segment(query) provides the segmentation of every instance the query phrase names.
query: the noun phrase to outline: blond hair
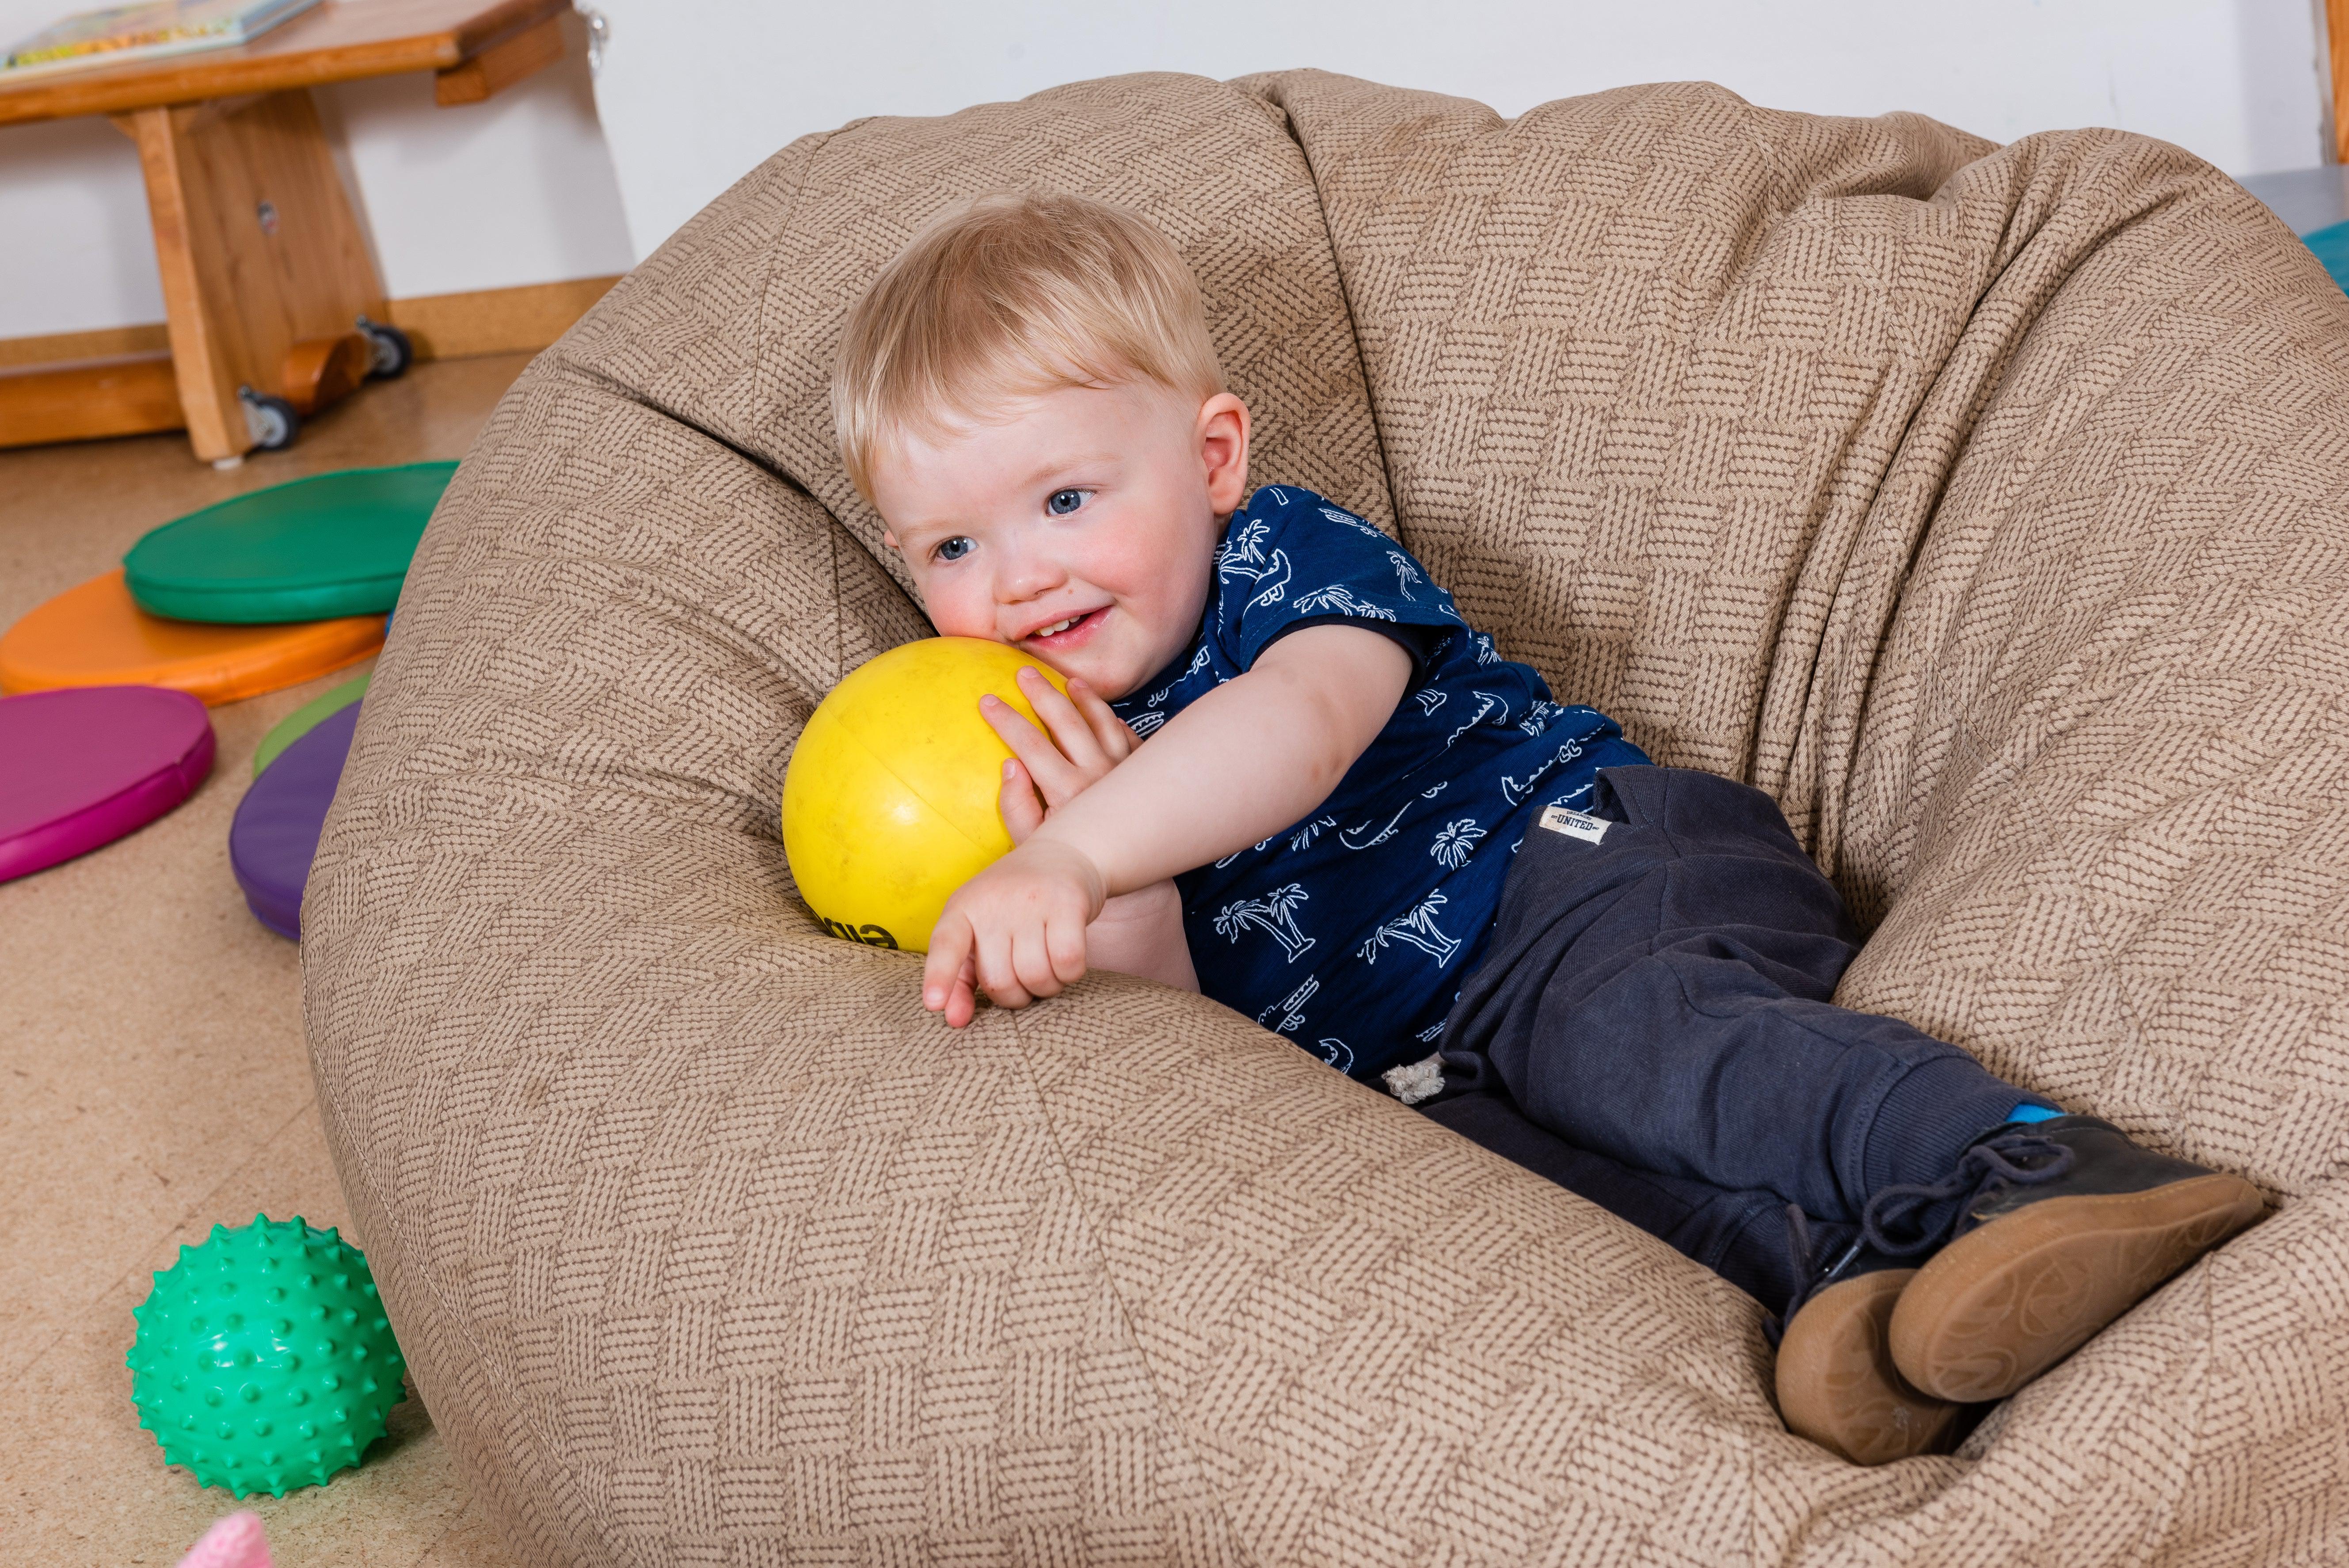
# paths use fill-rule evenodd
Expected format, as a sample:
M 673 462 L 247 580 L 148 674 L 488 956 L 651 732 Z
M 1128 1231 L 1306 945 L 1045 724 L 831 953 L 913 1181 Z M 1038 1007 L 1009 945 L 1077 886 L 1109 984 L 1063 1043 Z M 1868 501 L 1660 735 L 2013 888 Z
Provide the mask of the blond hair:
M 869 500 L 874 456 L 899 436 L 940 437 L 954 420 L 979 420 L 1006 401 L 1069 387 L 1152 381 L 1204 401 L 1226 388 L 1195 278 L 1168 238 L 1142 218 L 1107 203 L 1075 195 L 1020 191 L 983 196 L 935 219 L 887 265 L 849 316 L 831 383 L 836 437 L 849 476 Z

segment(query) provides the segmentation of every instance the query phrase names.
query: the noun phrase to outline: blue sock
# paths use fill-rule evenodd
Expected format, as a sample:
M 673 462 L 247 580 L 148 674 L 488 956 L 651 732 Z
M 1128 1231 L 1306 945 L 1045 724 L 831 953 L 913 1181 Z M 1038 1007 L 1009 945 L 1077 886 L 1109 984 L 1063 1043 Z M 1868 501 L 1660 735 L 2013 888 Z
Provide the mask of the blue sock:
M 2006 1119 L 2009 1123 L 2033 1123 L 2054 1119 L 2067 1113 L 2030 1102 L 2022 1102 L 2014 1107 Z

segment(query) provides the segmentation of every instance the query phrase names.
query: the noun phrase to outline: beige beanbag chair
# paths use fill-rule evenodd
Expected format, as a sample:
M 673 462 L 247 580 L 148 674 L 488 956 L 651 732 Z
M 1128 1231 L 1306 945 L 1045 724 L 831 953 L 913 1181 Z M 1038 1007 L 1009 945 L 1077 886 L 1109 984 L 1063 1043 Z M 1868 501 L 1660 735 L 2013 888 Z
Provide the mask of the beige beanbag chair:
M 335 1158 L 420 1391 L 475 1487 L 532 1563 L 587 1564 L 2320 1563 L 2349 1553 L 2349 300 L 2257 201 L 2175 148 L 2101 130 L 1992 146 L 1910 115 L 1847 121 L 1764 111 L 1708 86 L 1630 88 L 1501 119 L 1476 104 L 1304 71 L 1245 81 L 1119 77 L 935 120 L 870 120 L 786 148 L 681 231 L 517 382 L 456 478 L 418 554 L 306 893 L 306 1013 Z M 794 896 L 774 827 L 781 777 L 800 724 L 843 671 L 926 628 L 833 452 L 824 382 L 845 308 L 916 226 L 954 200 L 1019 182 L 1090 192 L 1147 212 L 1195 263 L 1226 369 L 1259 416 L 1257 477 L 1314 486 L 1405 537 L 1477 624 L 1665 762 L 1713 769 L 1769 789 L 1876 933 L 1840 995 L 1962 1042 L 2000 1072 L 2262 1185 L 2279 1208 L 1998 1410 L 1958 1454 L 1861 1471 L 1781 1429 L 1755 1304 L 1653 1240 L 1454 1137 L 1212 1003 L 1112 975 L 954 1037 L 918 1008 L 916 961 L 826 937 Z

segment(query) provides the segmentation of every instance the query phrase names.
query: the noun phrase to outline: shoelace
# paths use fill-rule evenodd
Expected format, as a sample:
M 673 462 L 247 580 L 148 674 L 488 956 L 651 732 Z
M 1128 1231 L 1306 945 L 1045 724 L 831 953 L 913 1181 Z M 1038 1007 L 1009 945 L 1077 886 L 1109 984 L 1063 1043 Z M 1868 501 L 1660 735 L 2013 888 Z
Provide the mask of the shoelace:
M 1779 1315 L 1764 1319 L 1764 1334 L 1775 1349 L 1798 1310 L 1838 1269 L 1844 1268 L 1865 1242 L 1864 1235 L 1856 1238 L 1826 1269 L 1816 1269 L 1814 1249 L 1806 1213 L 1796 1203 L 1785 1205 L 1789 1253 L 1796 1285 Z
M 1893 1257 L 1908 1257 L 1929 1252 L 1952 1237 L 1979 1200 L 2012 1186 L 2039 1185 L 2056 1180 L 2070 1171 L 2076 1158 L 2069 1147 L 2045 1137 L 2024 1133 L 2005 1135 L 1972 1145 L 1965 1150 L 1949 1176 L 1935 1183 L 1887 1187 L 1873 1196 L 1863 1212 L 1860 1242 Z M 1954 1198 L 1939 1220 L 1924 1223 L 1918 1216 Z M 1891 1229 L 1897 1222 L 1915 1222 L 1914 1233 L 1896 1239 Z M 2017 1163 L 2046 1156 L 2044 1165 Z
M 1860 1232 L 1825 1268 L 1816 1268 L 1807 1214 L 1796 1204 L 1786 1205 L 1787 1236 L 1797 1286 L 1779 1315 L 1764 1322 L 1765 1334 L 1775 1348 L 1801 1306 L 1868 1246 L 1892 1257 L 1907 1257 L 1929 1251 L 1947 1241 L 1979 1199 L 2011 1185 L 2041 1185 L 2069 1171 L 2076 1157 L 2067 1146 L 2039 1135 L 2009 1134 L 1969 1147 L 1946 1178 L 1936 1183 L 1888 1187 L 1875 1195 L 1864 1209 Z M 1953 1198 L 1960 1199 L 1936 1223 L 1918 1226 L 1915 1235 L 1896 1241 L 1888 1227 Z M 2016 1161 L 2050 1156 L 2044 1165 L 2023 1165 Z

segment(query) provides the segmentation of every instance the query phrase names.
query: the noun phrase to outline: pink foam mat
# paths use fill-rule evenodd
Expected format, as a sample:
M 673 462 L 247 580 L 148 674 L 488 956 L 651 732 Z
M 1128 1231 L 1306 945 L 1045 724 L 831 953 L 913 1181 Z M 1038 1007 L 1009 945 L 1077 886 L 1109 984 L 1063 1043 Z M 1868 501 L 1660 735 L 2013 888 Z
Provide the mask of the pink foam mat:
M 67 687 L 0 698 L 0 882 L 24 876 L 108 844 L 169 812 L 191 795 L 212 769 L 215 738 L 202 700 L 182 692 L 149 686 Z

